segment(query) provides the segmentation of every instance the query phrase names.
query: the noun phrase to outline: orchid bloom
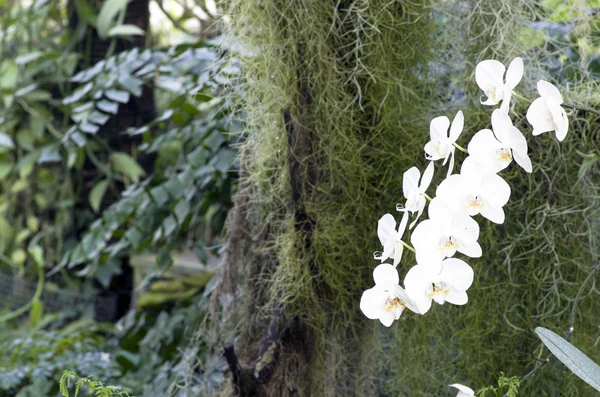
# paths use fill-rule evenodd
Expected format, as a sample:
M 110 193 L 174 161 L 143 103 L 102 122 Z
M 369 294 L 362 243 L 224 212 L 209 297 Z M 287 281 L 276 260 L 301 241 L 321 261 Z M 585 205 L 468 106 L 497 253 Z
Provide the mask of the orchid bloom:
M 398 320 L 404 309 L 408 307 L 411 310 L 418 313 L 418 309 L 408 296 L 404 289 L 399 286 L 399 277 L 395 268 L 389 264 L 381 264 L 374 269 L 373 276 L 375 283 L 374 287 L 363 292 L 360 304 L 360 308 L 364 315 L 370 319 L 379 319 L 382 324 L 387 327 L 391 326 L 394 320 Z
M 523 75 L 523 61 L 519 56 L 511 62 L 505 75 L 505 66 L 497 60 L 485 60 L 481 62 L 476 66 L 475 75 L 476 83 L 484 92 L 487 97 L 486 101 L 479 101 L 484 105 L 495 105 L 501 101 L 502 103 L 500 110 L 507 114 L 512 95 L 512 91 L 519 83 Z
M 568 130 L 568 119 L 565 110 L 560 106 L 563 102 L 562 96 L 557 88 L 549 82 L 540 79 L 537 84 L 537 89 L 541 97 L 532 102 L 526 114 L 526 118 L 533 128 L 533 135 L 536 136 L 548 131 L 555 131 L 557 139 L 561 142 L 566 137 Z
M 443 304 L 446 302 L 457 305 L 465 305 L 468 301 L 467 290 L 471 285 L 473 281 L 473 270 L 468 264 L 461 260 L 456 258 L 448 258 L 443 261 L 416 265 L 409 270 L 404 280 L 406 292 L 416 305 L 421 314 L 425 314 L 431 307 L 433 301 L 439 304 Z
M 480 231 L 478 223 L 464 212 L 456 212 L 441 199 L 436 196 L 429 205 L 429 219 L 418 224 L 411 236 L 411 242 L 416 251 L 417 262 L 439 261 L 452 256 L 458 251 L 470 257 L 476 258 L 482 256 L 482 250 L 477 241 Z
M 457 384 L 452 384 L 448 386 L 458 389 L 459 391 L 456 397 L 473 397 L 475 396 L 475 392 L 470 388 L 461 384 L 455 383 Z
M 508 201 L 510 197 L 510 186 L 499 176 L 483 169 L 469 156 L 463 162 L 461 169 L 461 173 L 457 175 L 452 175 L 440 183 L 436 191 L 436 195 L 456 211 L 465 211 L 468 215 L 473 216 L 479 214 L 495 223 L 502 224 L 505 218 L 504 212 L 502 208 Z
M 380 260 L 383 262 L 389 258 L 393 259 L 393 266 L 396 267 L 400 262 L 404 247 L 402 239 L 408 222 L 408 213 L 405 212 L 398 226 L 398 230 L 396 232 L 396 222 L 394 218 L 391 214 L 386 214 L 379 220 L 377 232 L 380 241 L 383 247 L 383 253 L 375 255 L 375 259 Z
M 453 172 L 455 149 L 454 144 L 462 132 L 464 125 L 464 114 L 459 110 L 455 116 L 451 126 L 449 119 L 445 116 L 435 117 L 430 123 L 430 141 L 426 144 L 424 148 L 427 160 L 435 161 L 444 158 L 443 165 L 445 165 L 449 158 L 450 160 L 447 176 Z
M 426 205 L 426 200 L 425 193 L 431 182 L 433 177 L 434 167 L 433 162 L 430 162 L 423 174 L 422 178 L 418 167 L 413 167 L 406 171 L 403 176 L 403 193 L 406 200 L 404 207 L 398 204 L 396 210 L 404 212 L 408 211 L 412 213 L 417 212 L 417 216 L 411 224 L 409 228 L 413 227 L 421 215 Z
M 485 129 L 481 130 L 474 135 L 468 146 L 468 153 L 477 163 L 495 173 L 500 171 L 508 166 L 514 158 L 517 163 L 528 173 L 532 173 L 532 165 L 527 153 L 528 149 L 526 140 L 522 133 L 514 126 L 508 115 L 497 109 L 492 113 L 491 120 L 493 130 Z

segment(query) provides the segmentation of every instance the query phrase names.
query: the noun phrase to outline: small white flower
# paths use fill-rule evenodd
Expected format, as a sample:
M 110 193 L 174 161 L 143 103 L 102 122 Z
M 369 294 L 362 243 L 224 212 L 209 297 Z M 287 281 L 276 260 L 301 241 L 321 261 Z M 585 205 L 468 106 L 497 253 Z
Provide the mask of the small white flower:
M 491 121 L 493 130 L 485 129 L 478 132 L 473 137 L 468 146 L 469 155 L 478 163 L 493 172 L 496 173 L 507 167 L 511 163 L 513 159 L 527 172 L 532 173 L 532 165 L 527 153 L 528 149 L 526 140 L 522 133 L 514 126 L 508 115 L 497 109 L 492 114 Z
M 510 64 L 506 73 L 506 79 L 504 79 L 505 69 L 503 64 L 495 60 L 485 60 L 481 62 L 476 66 L 475 75 L 476 83 L 484 92 L 487 97 L 485 101 L 480 102 L 485 105 L 495 105 L 502 101 L 501 109 L 504 113 L 508 113 L 509 106 L 512 95 L 512 91 L 519 83 L 523 75 L 523 61 L 520 57 L 516 57 Z
M 457 384 L 452 384 L 448 386 L 458 389 L 459 391 L 456 397 L 473 397 L 475 396 L 475 392 L 470 388 L 461 384 L 455 383 Z
M 383 262 L 389 258 L 393 259 L 393 263 L 394 267 L 399 264 L 404 248 L 402 239 L 408 222 L 408 213 L 405 212 L 399 225 L 398 226 L 398 230 L 396 232 L 396 222 L 394 218 L 391 214 L 386 214 L 379 220 L 377 232 L 380 241 L 383 247 L 383 252 L 379 255 L 375 254 L 375 259 L 380 260 Z
M 540 97 L 533 101 L 526 114 L 526 118 L 533 128 L 533 135 L 536 136 L 548 131 L 555 131 L 557 139 L 561 142 L 566 137 L 568 130 L 568 119 L 565 110 L 560 106 L 563 102 L 562 96 L 557 88 L 549 82 L 542 80 L 538 80 L 537 87 Z
M 417 212 L 417 216 L 411 224 L 409 228 L 413 227 L 421 215 L 425 207 L 426 203 L 425 193 L 431 182 L 433 177 L 434 167 L 433 162 L 430 162 L 423 174 L 422 179 L 420 172 L 417 167 L 413 167 L 406 171 L 403 176 L 403 193 L 406 200 L 404 207 L 398 204 L 396 210 L 404 212 L 408 211 L 413 213 Z
M 374 287 L 363 292 L 360 304 L 360 308 L 364 315 L 370 319 L 379 319 L 382 324 L 387 327 L 391 326 L 394 320 L 398 320 L 404 309 L 407 308 L 419 314 L 417 307 L 411 300 L 403 289 L 399 285 L 399 277 L 395 268 L 389 264 L 381 264 L 374 269 L 373 276 L 375 283 Z
M 469 156 L 463 162 L 461 169 L 461 173 L 457 175 L 452 175 L 440 183 L 436 191 L 436 195 L 455 211 L 465 211 L 468 215 L 473 216 L 479 214 L 495 223 L 502 224 L 505 218 L 504 212 L 502 208 L 508 201 L 510 197 L 510 186 L 498 175 L 484 170 Z
M 467 290 L 471 285 L 473 281 L 473 270 L 468 264 L 461 260 L 456 258 L 447 258 L 441 262 L 426 264 L 419 264 L 411 268 L 407 274 L 404 281 L 406 289 L 406 292 L 416 305 L 421 314 L 425 314 L 431 307 L 433 301 L 439 304 L 443 304 L 446 302 L 457 305 L 465 305 L 468 301 Z
M 443 159 L 443 166 L 450 159 L 447 176 L 451 174 L 453 169 L 454 163 L 455 148 L 454 144 L 462 132 L 464 125 L 464 114 L 459 110 L 455 116 L 451 126 L 449 119 L 444 116 L 438 117 L 433 119 L 430 124 L 430 141 L 425 145 L 424 149 L 426 153 L 426 159 L 434 161 Z
M 110 361 L 110 354 L 108 353 L 103 352 L 103 354 L 102 352 L 100 356 L 101 361 L 108 362 Z
M 429 219 L 418 224 L 411 236 L 411 242 L 416 251 L 417 263 L 436 262 L 452 256 L 458 251 L 470 257 L 476 258 L 482 255 L 481 247 L 477 242 L 480 230 L 477 222 L 464 212 L 458 212 L 437 196 L 429 204 Z

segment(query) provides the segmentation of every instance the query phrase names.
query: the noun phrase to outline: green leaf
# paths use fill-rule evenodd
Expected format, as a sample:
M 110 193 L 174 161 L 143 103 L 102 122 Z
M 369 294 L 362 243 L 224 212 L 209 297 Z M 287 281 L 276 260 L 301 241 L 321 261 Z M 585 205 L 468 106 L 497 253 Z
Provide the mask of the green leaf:
M 129 92 L 111 89 L 106 91 L 105 94 L 108 99 L 113 101 L 122 103 L 126 103 L 130 100 L 130 96 Z
M 5 148 L 12 149 L 15 147 L 14 142 L 12 138 L 8 135 L 4 133 L 0 133 L 0 146 Z
M 120 152 L 111 154 L 110 159 L 113 166 L 116 171 L 120 172 L 125 175 L 135 183 L 139 183 L 140 177 L 145 175 L 145 172 L 133 158 L 125 153 Z
M 13 90 L 16 88 L 17 84 L 19 70 L 19 66 L 13 61 L 8 60 L 4 62 L 2 69 L 1 67 L 2 73 L 0 76 L 0 88 L 5 89 Z
M 594 153 L 590 153 L 584 158 L 582 163 L 578 172 L 578 182 L 581 180 L 593 165 L 600 161 L 600 157 L 598 154 Z
M 27 258 L 27 254 L 26 253 L 23 249 L 19 248 L 12 252 L 11 257 L 12 262 L 13 262 L 18 265 L 23 265 Z
M 43 148 L 41 155 L 38 161 L 38 164 L 41 164 L 51 162 L 57 162 L 61 160 L 61 156 L 58 147 L 54 146 L 49 146 Z
M 124 13 L 127 6 L 128 0 L 106 0 L 103 4 L 98 16 L 97 23 L 97 28 L 98 36 L 103 40 L 108 37 L 111 26 L 115 25 L 115 19 L 119 19 L 116 24 L 120 25 L 124 17 Z
M 108 113 L 117 114 L 118 110 L 118 104 L 115 102 L 110 101 L 105 99 L 101 99 L 96 105 L 98 109 L 104 112 Z
M 143 82 L 140 80 L 127 74 L 125 74 L 118 77 L 118 81 L 121 86 L 134 95 L 138 97 L 142 95 L 142 88 Z
M 8 176 L 12 169 L 13 165 L 10 163 L 0 163 L 0 180 L 2 180 L 7 176 Z
M 99 182 L 94 186 L 90 192 L 89 197 L 89 201 L 92 208 L 94 212 L 98 212 L 99 210 L 102 199 L 104 196 L 108 186 L 110 180 L 106 179 Z
M 117 26 L 111 28 L 108 32 L 108 37 L 130 36 L 134 35 L 138 35 L 143 36 L 146 34 L 144 30 L 139 27 L 135 25 L 129 24 L 125 24 Z
M 542 341 L 555 356 L 576 375 L 595 389 L 600 391 L 600 367 L 590 359 L 582 352 L 570 343 L 555 333 L 543 327 L 537 327 L 535 331 Z
M 77 89 L 69 96 L 63 99 L 63 103 L 64 105 L 68 105 L 76 102 L 80 100 L 93 89 L 93 82 L 90 82 L 85 85 Z
M 39 245 L 35 245 L 28 248 L 28 252 L 36 264 L 40 268 L 44 266 L 44 255 L 42 247 L 39 246 Z
M 38 324 L 42 317 L 43 313 L 43 303 L 37 298 L 33 300 L 32 305 L 30 311 L 30 321 L 31 327 L 35 327 Z

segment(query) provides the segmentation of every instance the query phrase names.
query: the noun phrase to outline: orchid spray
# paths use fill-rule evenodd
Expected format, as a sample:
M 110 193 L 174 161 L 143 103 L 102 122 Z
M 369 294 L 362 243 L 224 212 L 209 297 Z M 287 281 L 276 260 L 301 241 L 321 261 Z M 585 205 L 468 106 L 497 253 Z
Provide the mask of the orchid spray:
M 459 110 L 451 123 L 447 116 L 435 117 L 430 124 L 430 139 L 424 146 L 425 157 L 429 162 L 422 176 L 417 166 L 411 168 L 403 174 L 403 190 L 405 202 L 397 205 L 397 210 L 403 213 L 398 226 L 393 215 L 387 213 L 379 220 L 377 232 L 382 246 L 382 252 L 376 252 L 374 257 L 382 263 L 375 268 L 373 275 L 375 286 L 362 294 L 360 310 L 369 318 L 378 320 L 387 327 L 400 318 L 406 308 L 415 313 L 423 315 L 429 311 L 433 303 L 463 305 L 469 302 L 467 291 L 473 283 L 474 269 L 465 261 L 482 256 L 482 248 L 478 242 L 480 231 L 474 217 L 481 216 L 496 224 L 502 224 L 505 219 L 504 207 L 509 200 L 511 193 L 510 186 L 498 173 L 515 163 L 525 171 L 531 174 L 533 166 L 528 156 L 528 146 L 525 136 L 513 123 L 509 115 L 511 97 L 524 99 L 513 91 L 523 77 L 523 59 L 515 58 L 507 68 L 497 60 L 484 60 L 475 67 L 475 79 L 483 94 L 481 104 L 490 106 L 501 105 L 491 113 L 491 128 L 478 131 L 465 148 L 457 143 L 465 123 L 463 112 Z M 558 140 L 562 142 L 568 131 L 568 118 L 563 106 L 563 99 L 558 89 L 547 81 L 541 80 L 536 84 L 540 97 L 532 101 L 525 117 L 533 128 L 532 136 L 554 131 Z M 434 174 L 434 163 L 439 160 L 448 167 L 445 179 L 437 186 L 433 199 L 427 193 Z M 405 275 L 402 286 L 397 268 L 401 261 L 404 248 L 415 252 L 416 262 Z M 463 151 L 468 155 L 461 165 L 459 173 L 454 173 L 455 150 Z M 461 396 L 474 396 L 473 390 L 460 384 L 453 384 Z M 427 207 L 428 219 L 418 222 Z

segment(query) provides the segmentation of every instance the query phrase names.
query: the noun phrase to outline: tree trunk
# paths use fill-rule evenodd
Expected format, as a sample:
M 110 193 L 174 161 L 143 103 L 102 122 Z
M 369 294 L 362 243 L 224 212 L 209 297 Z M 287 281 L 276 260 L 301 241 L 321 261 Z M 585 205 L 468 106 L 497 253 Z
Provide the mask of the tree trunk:
M 418 156 L 418 152 L 397 156 L 399 105 L 408 104 L 411 88 L 404 84 L 419 81 L 415 73 L 426 52 L 430 21 L 422 6 L 385 1 L 270 1 L 241 1 L 233 3 L 233 14 L 258 53 L 243 65 L 249 78 L 242 85 L 250 134 L 241 159 L 240 189 L 231 219 L 225 258 L 226 269 L 214 299 L 222 301 L 223 296 L 237 296 L 229 307 L 221 335 L 228 334 L 228 325 L 238 322 L 245 324 L 236 337 L 230 333 L 223 353 L 232 371 L 232 395 L 249 396 L 369 395 L 374 390 L 370 372 L 363 369 L 371 364 L 370 345 L 372 330 L 357 305 L 371 272 L 371 254 L 376 248 L 374 229 L 378 216 L 398 198 L 401 172 L 390 173 L 389 166 L 401 169 Z M 396 193 L 382 199 L 381 192 L 388 185 Z M 418 108 L 421 99 L 412 97 L 408 106 Z M 409 33 L 415 42 L 404 40 Z
M 119 151 L 135 156 L 137 151 L 136 147 L 142 142 L 142 137 L 123 134 L 128 127 L 137 127 L 146 124 L 156 118 L 156 113 L 153 88 L 144 84 L 141 97 L 132 96 L 129 102 L 119 106 L 118 114 L 114 116 L 99 130 L 98 135 L 105 141 L 112 151 Z M 115 48 L 113 55 L 135 48 L 145 48 L 149 31 L 149 0 L 130 0 L 127 6 L 123 23 L 136 25 L 146 32 L 146 36 L 134 36 L 130 39 L 118 39 Z M 122 258 L 121 273 L 113 277 L 108 294 L 116 293 L 118 297 L 117 308 L 114 320 L 123 316 L 130 308 L 134 285 L 133 270 L 129 262 L 129 258 Z M 111 40 L 101 40 L 94 29 L 90 28 L 78 46 L 80 52 L 84 53 L 85 67 L 89 67 L 106 58 Z M 81 192 L 76 211 L 93 214 L 88 202 L 89 193 L 94 184 L 85 184 Z M 108 189 L 103 199 L 99 213 L 121 198 L 120 193 L 125 187 L 117 185 L 117 189 Z M 95 181 L 100 179 L 97 168 L 87 160 L 82 171 L 85 181 Z M 148 175 L 152 171 L 154 159 L 153 155 L 137 159 Z M 76 12 L 72 12 L 70 23 L 71 27 L 75 31 L 79 22 Z M 97 154 L 100 160 L 107 162 L 110 152 Z M 79 233 L 85 232 L 93 220 L 85 223 L 80 229 Z M 69 9 L 74 10 L 73 3 Z

